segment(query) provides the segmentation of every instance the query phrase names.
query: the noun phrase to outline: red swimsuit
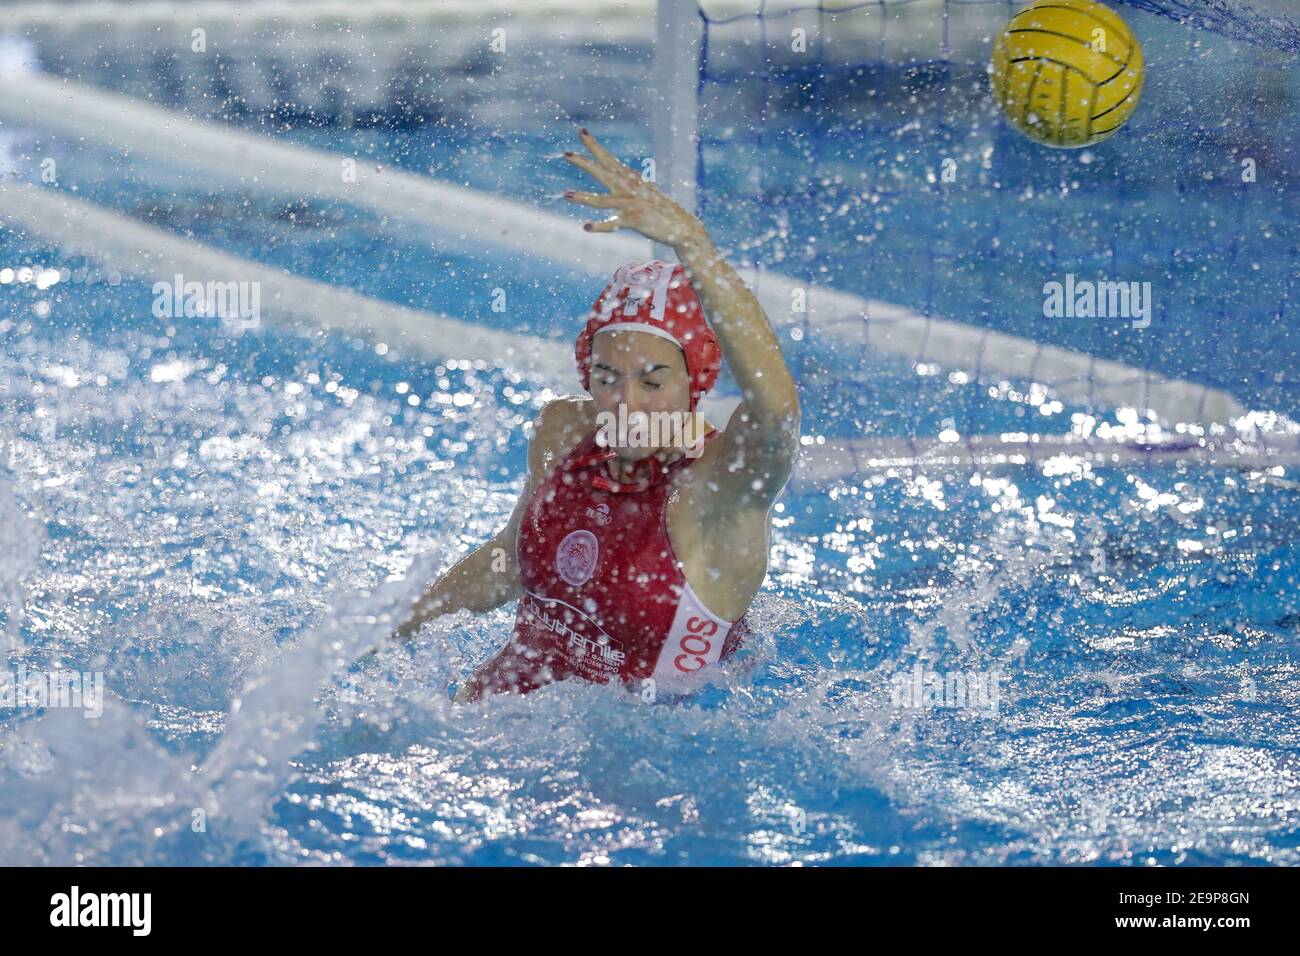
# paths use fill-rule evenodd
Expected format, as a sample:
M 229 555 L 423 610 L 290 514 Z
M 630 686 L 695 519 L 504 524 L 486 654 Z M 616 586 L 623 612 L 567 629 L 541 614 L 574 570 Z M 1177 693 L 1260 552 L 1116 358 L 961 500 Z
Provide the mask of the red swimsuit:
M 501 691 L 527 692 L 556 680 L 577 677 L 600 683 L 689 674 L 732 654 L 745 634 L 744 618 L 732 623 L 708 611 L 689 586 L 667 536 L 666 509 L 672 476 L 695 459 L 684 456 L 635 485 L 619 485 L 608 477 L 605 463 L 614 453 L 597 445 L 594 431 L 551 473 L 530 499 L 519 529 L 517 550 L 522 589 L 512 641 L 477 671 L 470 682 L 469 699 Z M 706 437 L 706 442 L 721 433 L 715 430 Z

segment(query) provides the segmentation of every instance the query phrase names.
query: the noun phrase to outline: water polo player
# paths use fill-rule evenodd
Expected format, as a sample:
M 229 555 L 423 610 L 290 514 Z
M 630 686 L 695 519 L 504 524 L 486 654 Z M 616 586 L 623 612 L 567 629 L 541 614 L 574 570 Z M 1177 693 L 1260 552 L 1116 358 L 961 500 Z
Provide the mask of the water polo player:
M 512 639 L 460 689 L 458 701 L 506 691 L 525 692 L 563 678 L 629 682 L 695 673 L 729 655 L 743 640 L 745 614 L 766 576 L 772 506 L 789 477 L 799 442 L 799 406 L 794 383 L 768 319 L 753 294 L 716 250 L 698 219 L 608 152 L 584 129 L 581 137 L 593 159 L 566 151 L 565 158 L 607 187 L 609 193 L 565 192 L 572 202 L 614 211 L 613 219 L 583 224 L 588 231 L 609 232 L 625 227 L 672 248 L 680 262 L 658 260 L 622 265 L 593 305 L 575 346 L 579 379 L 591 396 L 553 400 L 540 410 L 528 451 L 529 478 L 509 521 L 499 533 L 431 584 L 396 633 L 406 638 L 434 615 L 460 610 L 485 611 L 519 599 Z M 723 430 L 715 428 L 699 414 L 698 401 L 715 383 L 724 357 L 739 387 L 742 399 Z

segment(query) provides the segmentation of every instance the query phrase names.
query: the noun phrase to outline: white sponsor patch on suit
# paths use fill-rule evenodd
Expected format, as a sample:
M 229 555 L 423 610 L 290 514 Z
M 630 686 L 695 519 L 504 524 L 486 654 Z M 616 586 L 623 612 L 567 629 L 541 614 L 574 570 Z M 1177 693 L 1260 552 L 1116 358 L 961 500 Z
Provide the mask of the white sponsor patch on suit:
M 720 659 L 725 641 L 734 624 L 709 612 L 686 582 L 679 602 L 671 629 L 661 651 L 654 673 L 655 677 L 681 676 L 701 670 Z

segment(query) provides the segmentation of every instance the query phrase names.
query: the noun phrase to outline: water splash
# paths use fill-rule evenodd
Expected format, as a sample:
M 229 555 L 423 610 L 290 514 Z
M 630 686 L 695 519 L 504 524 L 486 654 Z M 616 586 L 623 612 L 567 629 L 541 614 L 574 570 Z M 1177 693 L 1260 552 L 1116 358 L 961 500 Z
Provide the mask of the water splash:
M 86 720 L 78 710 L 52 708 L 0 738 L 0 865 L 161 864 L 187 860 L 209 862 L 229 860 L 242 844 L 262 838 L 271 805 L 295 775 L 292 759 L 312 746 L 323 712 L 318 700 L 324 684 L 366 650 L 382 645 L 392 632 L 392 611 L 410 603 L 419 574 L 371 590 L 339 594 L 326 618 L 250 680 L 232 706 L 222 737 L 201 767 L 160 747 L 141 714 L 114 694 L 106 695 L 102 717 Z
M 23 583 L 38 567 L 46 534 L 43 524 L 23 508 L 16 497 L 12 482 L 0 471 L 0 528 L 5 529 L 0 535 L 0 610 L 5 612 L 4 627 L 0 635 L 0 650 L 13 655 L 23 646 L 21 634 L 26 605 L 26 589 Z M 9 442 L 4 442 L 5 449 L 12 447 Z
M 410 606 L 425 575 L 417 574 L 386 583 L 370 592 L 351 592 L 338 595 L 327 618 L 246 685 L 233 703 L 224 734 L 202 768 L 216 798 L 215 816 L 228 823 L 233 837 L 246 840 L 257 835 L 274 799 L 283 789 L 291 775 L 291 759 L 311 746 L 324 713 L 317 699 L 326 683 L 367 651 L 380 647 L 389 639 L 395 626 L 394 609 Z

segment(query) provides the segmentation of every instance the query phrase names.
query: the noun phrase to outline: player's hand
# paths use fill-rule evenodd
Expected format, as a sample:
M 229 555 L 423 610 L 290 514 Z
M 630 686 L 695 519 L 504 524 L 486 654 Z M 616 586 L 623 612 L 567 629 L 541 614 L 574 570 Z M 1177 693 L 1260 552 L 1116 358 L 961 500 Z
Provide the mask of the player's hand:
M 575 203 L 614 211 L 615 215 L 609 219 L 584 223 L 584 229 L 596 232 L 612 232 L 620 228 L 633 229 L 649 239 L 674 247 L 685 240 L 701 237 L 704 233 L 703 226 L 697 218 L 636 172 L 620 162 L 593 137 L 587 129 L 581 129 L 580 138 L 595 159 L 590 159 L 572 152 L 565 152 L 564 158 L 596 179 L 609 189 L 608 194 L 566 190 L 563 197 Z

